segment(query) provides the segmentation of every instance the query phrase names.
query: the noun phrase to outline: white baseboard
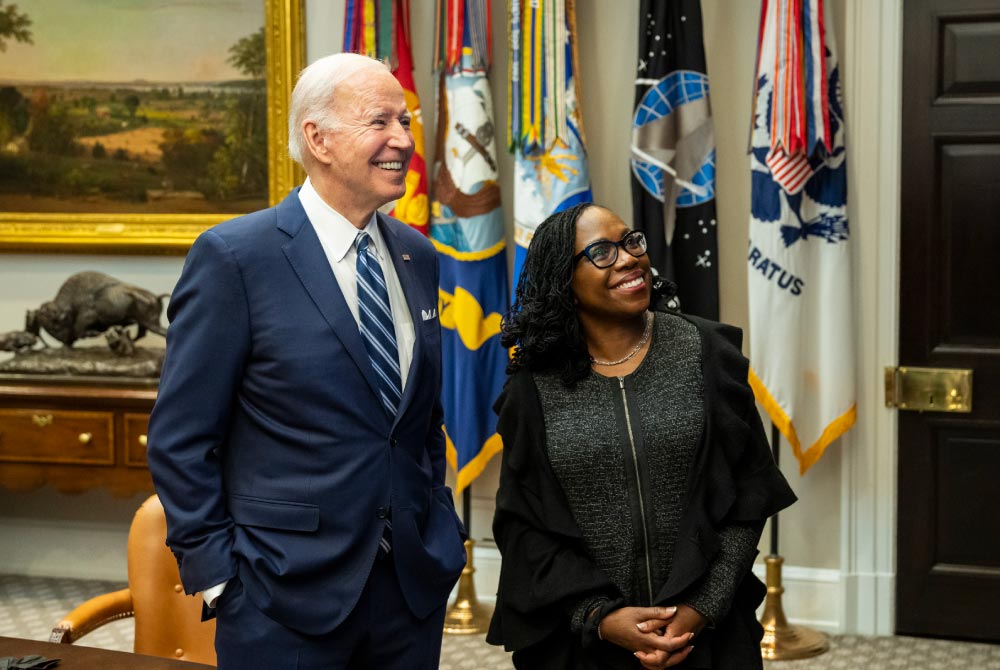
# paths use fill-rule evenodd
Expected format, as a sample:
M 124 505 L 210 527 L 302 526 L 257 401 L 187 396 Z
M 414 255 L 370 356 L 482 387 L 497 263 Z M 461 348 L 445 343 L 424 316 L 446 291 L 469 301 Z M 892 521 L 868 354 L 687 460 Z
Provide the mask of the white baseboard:
M 851 634 L 872 635 L 892 635 L 895 630 L 893 605 L 895 590 L 895 575 L 890 573 L 858 573 L 842 575 L 842 583 L 844 614 L 842 632 Z
M 783 610 L 789 623 L 805 626 L 830 634 L 838 634 L 843 632 L 844 611 L 844 593 L 841 583 L 841 575 L 839 570 L 802 567 L 785 565 L 782 568 L 782 584 L 785 590 L 782 599 Z M 754 564 L 754 573 L 763 581 L 765 577 L 765 566 L 761 564 Z
M 126 549 L 127 529 L 113 523 L 73 522 L 0 518 L 0 572 L 33 576 L 125 581 L 127 577 Z M 887 608 L 893 588 L 893 575 L 856 575 L 843 578 L 838 570 L 787 566 L 783 567 L 783 607 L 789 621 L 829 633 L 891 634 L 891 613 Z M 481 540 L 473 549 L 474 582 L 478 601 L 485 603 L 495 603 L 501 560 L 499 551 L 492 542 Z M 763 579 L 764 565 L 754 565 L 754 572 Z
M 116 523 L 82 522 L 61 522 L 56 520 L 0 518 L 0 572 L 39 577 L 54 577 L 119 581 L 127 581 L 127 561 L 126 556 L 128 528 Z
M 783 583 L 785 590 L 782 602 L 786 616 L 791 623 L 807 626 L 833 635 L 842 632 L 844 616 L 844 591 L 839 570 L 783 566 Z M 495 603 L 500 566 L 500 554 L 495 545 L 484 543 L 473 548 L 474 583 L 478 600 L 485 603 Z M 754 571 L 763 581 L 764 565 L 754 565 Z

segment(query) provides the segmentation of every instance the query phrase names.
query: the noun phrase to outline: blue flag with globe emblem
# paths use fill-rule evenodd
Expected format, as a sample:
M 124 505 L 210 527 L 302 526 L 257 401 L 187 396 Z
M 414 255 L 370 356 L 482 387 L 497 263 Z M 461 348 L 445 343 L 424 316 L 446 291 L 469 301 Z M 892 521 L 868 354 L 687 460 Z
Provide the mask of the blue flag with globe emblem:
M 702 20 L 699 0 L 642 0 L 640 9 L 639 46 L 631 154 L 633 227 L 646 232 L 651 263 L 659 273 L 677 283 L 678 290 L 674 306 L 687 313 L 715 320 L 719 318 L 718 241 L 715 201 L 715 145 L 709 98 L 709 88 L 702 36 Z

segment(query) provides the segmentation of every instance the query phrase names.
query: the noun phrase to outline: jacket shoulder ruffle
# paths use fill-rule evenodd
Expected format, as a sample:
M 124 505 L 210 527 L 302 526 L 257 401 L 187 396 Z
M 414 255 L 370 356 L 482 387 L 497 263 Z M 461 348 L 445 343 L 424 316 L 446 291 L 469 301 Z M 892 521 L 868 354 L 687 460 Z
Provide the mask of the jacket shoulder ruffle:
M 582 536 L 546 456 L 544 415 L 531 372 L 521 370 L 510 377 L 494 407 L 504 447 L 493 532 L 503 557 L 496 607 L 487 640 L 515 652 L 515 666 L 519 657 L 537 659 L 522 667 L 577 667 L 581 640 L 568 632 L 567 604 L 601 592 L 614 599 L 622 596 L 586 553 Z M 732 523 L 761 523 L 796 498 L 773 461 L 747 379 L 748 362 L 740 350 L 742 334 L 739 328 L 686 316 L 698 329 L 701 338 L 707 424 L 692 472 L 689 504 L 681 519 L 670 578 L 657 597 L 657 603 L 671 604 L 704 574 L 719 547 L 718 528 Z M 759 580 L 749 573 L 741 586 L 729 615 L 715 630 L 712 656 L 729 662 L 753 657 L 761 632 L 753 613 L 764 592 Z M 635 662 L 628 653 L 603 643 L 586 653 L 608 655 L 601 661 L 608 667 Z
M 712 524 L 761 522 L 795 502 L 796 498 L 785 478 L 775 464 L 748 380 L 749 361 L 741 352 L 742 331 L 737 327 L 685 315 L 700 331 L 703 347 L 702 366 L 709 417 L 703 443 L 705 462 L 704 482 L 706 486 L 704 502 Z
M 574 638 L 569 632 L 567 610 L 574 603 L 590 594 L 603 594 L 613 599 L 622 597 L 615 586 L 587 555 L 582 534 L 574 519 L 545 454 L 544 418 L 531 373 L 522 370 L 509 378 L 494 407 L 498 415 L 498 431 L 504 443 L 493 527 L 494 537 L 503 557 L 495 609 L 487 639 L 492 644 L 501 644 L 509 651 L 519 652 L 534 647 L 527 655 L 540 654 L 551 661 L 547 651 L 565 651 Z

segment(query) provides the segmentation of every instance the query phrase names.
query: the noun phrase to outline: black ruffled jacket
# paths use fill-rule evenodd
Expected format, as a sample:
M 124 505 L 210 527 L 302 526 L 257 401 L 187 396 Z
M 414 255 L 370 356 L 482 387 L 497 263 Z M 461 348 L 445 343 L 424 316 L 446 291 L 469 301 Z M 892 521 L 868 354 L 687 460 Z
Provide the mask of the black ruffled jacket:
M 513 652 L 514 666 L 522 670 L 599 669 L 630 669 L 640 667 L 632 653 L 587 634 L 572 634 L 568 611 L 585 597 L 601 593 L 615 599 L 622 595 L 587 555 L 582 536 L 549 463 L 545 448 L 544 418 L 530 371 L 521 370 L 510 378 L 495 406 L 504 449 L 493 531 L 503 557 L 495 611 L 486 641 Z M 737 328 L 685 315 L 701 332 L 706 420 L 703 438 L 692 466 L 689 505 L 680 521 L 671 574 L 654 602 L 669 606 L 705 573 L 719 548 L 717 528 L 729 523 L 760 523 L 795 501 L 795 496 L 774 463 L 747 379 L 748 361 L 740 352 L 742 333 Z M 728 615 L 711 630 L 705 629 L 681 668 L 758 669 L 762 666 L 759 648 L 762 630 L 754 614 L 767 589 L 749 571 L 738 589 Z

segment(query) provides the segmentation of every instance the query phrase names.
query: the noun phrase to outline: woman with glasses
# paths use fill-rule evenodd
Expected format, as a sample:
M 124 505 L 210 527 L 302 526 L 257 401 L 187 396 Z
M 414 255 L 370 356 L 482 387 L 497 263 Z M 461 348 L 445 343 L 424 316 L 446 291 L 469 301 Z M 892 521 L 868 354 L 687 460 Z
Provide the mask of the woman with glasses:
M 766 590 L 750 571 L 765 519 L 796 499 L 773 462 L 747 381 L 747 362 L 740 352 L 740 332 L 735 328 L 650 307 L 668 296 L 655 295 L 644 233 L 631 230 L 613 211 L 585 203 L 550 217 L 538 227 L 527 255 L 513 305 L 502 326 L 502 344 L 514 348 L 507 385 L 496 405 L 504 450 L 493 532 L 503 557 L 496 608 L 487 641 L 511 649 L 516 668 L 537 670 L 628 668 L 761 668 L 760 629 L 754 613 Z

